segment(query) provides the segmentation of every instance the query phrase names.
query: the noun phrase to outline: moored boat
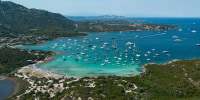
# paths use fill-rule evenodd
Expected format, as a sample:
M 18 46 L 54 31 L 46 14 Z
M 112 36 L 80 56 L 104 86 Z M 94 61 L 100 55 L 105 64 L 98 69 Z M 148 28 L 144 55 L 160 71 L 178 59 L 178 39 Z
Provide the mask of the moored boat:
M 196 44 L 196 46 L 200 46 L 200 44 Z
M 193 30 L 190 32 L 195 33 L 198 31 Z
M 163 53 L 169 53 L 169 51 L 163 51 Z

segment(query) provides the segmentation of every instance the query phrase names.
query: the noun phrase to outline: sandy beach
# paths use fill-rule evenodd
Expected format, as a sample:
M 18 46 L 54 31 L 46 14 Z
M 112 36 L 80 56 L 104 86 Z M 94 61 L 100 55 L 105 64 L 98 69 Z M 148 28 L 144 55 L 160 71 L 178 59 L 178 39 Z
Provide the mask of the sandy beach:
M 68 78 L 72 78 L 72 77 L 76 79 L 80 79 L 82 77 L 68 75 L 64 74 L 60 74 L 55 72 L 49 71 L 36 67 L 37 64 L 32 64 L 30 65 L 22 67 L 19 71 L 18 69 L 18 73 L 27 73 L 31 76 L 34 76 L 40 78 L 44 77 L 49 78 L 53 78 L 57 79 L 64 78 L 62 79 Z

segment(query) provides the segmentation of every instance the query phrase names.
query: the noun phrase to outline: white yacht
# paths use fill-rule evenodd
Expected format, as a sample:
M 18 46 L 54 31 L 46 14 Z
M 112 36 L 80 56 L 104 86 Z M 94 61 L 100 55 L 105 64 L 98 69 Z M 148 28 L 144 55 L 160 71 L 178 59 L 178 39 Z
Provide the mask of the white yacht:
M 161 54 L 156 54 L 154 55 L 159 56 Z
M 152 59 L 147 59 L 147 61 L 150 61 Z
M 190 32 L 195 33 L 198 31 L 193 30 Z
M 105 41 L 104 45 L 108 45 L 110 43 L 106 42 Z
M 146 52 L 149 54 L 152 52 L 148 51 Z
M 82 52 L 79 54 L 86 55 L 84 54 L 86 53 Z
M 137 54 L 136 53 L 136 57 L 141 57 L 141 55 Z
M 106 63 L 102 63 L 101 66 L 104 66 L 105 64 Z
M 178 42 L 183 40 L 179 39 L 175 39 L 174 41 Z
M 177 36 L 172 36 L 173 40 L 174 39 L 180 38 Z
M 170 51 L 163 51 L 163 53 L 168 53 Z
M 138 34 L 137 36 L 136 34 L 135 38 L 139 38 Z

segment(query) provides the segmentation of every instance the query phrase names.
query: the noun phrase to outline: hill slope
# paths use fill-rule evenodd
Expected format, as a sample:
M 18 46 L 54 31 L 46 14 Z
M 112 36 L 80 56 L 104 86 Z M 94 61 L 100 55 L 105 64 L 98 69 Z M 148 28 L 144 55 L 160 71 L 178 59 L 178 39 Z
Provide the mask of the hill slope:
M 5 1 L 1 1 L 0 4 L 0 28 L 2 33 L 11 33 L 9 32 L 16 33 L 25 33 L 32 30 L 47 29 L 61 29 L 69 31 L 71 31 L 75 28 L 74 23 L 73 21 L 67 19 L 61 15 L 59 14 L 53 13 L 46 11 L 43 10 L 29 9 L 23 6 L 10 2 Z

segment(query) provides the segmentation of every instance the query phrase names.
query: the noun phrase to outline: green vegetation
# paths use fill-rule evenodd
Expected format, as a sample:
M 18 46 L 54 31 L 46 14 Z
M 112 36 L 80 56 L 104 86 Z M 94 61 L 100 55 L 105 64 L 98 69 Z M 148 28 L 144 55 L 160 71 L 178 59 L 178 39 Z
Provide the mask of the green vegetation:
M 116 100 L 116 99 L 120 100 L 124 100 L 133 99 L 134 95 L 125 92 L 126 89 L 133 89 L 134 91 L 134 86 L 133 88 L 132 83 L 126 82 L 123 81 L 122 77 L 115 76 L 111 76 L 105 77 L 101 76 L 103 77 L 84 79 L 86 78 L 81 79 L 77 82 L 73 82 L 67 85 L 70 88 L 63 91 L 61 93 L 58 97 L 55 97 L 53 98 L 54 100 L 59 99 L 66 97 L 74 97 L 76 100 L 79 97 L 85 100 L 89 98 L 89 97 L 98 100 Z M 90 83 L 91 84 L 94 83 L 94 87 L 90 87 Z M 130 86 L 126 84 L 131 84 L 131 86 Z
M 0 48 L 0 74 L 6 74 L 10 73 L 16 69 L 20 67 L 22 67 L 30 64 L 37 63 L 35 62 L 41 60 L 45 59 L 46 56 L 49 56 L 53 54 L 53 52 L 47 51 L 38 51 L 26 50 L 14 49 L 6 47 L 2 47 L 4 48 Z
M 194 99 L 199 97 L 200 95 L 200 72 L 199 74 L 200 66 L 200 61 L 199 59 L 197 60 L 188 60 L 178 61 L 171 63 L 163 65 L 151 64 L 145 67 L 147 68 L 146 72 L 140 75 L 133 78 L 128 78 L 125 80 L 130 81 L 134 81 L 134 82 L 139 88 L 141 92 L 140 91 L 141 96 L 142 94 L 146 96 L 147 98 L 152 99 Z

